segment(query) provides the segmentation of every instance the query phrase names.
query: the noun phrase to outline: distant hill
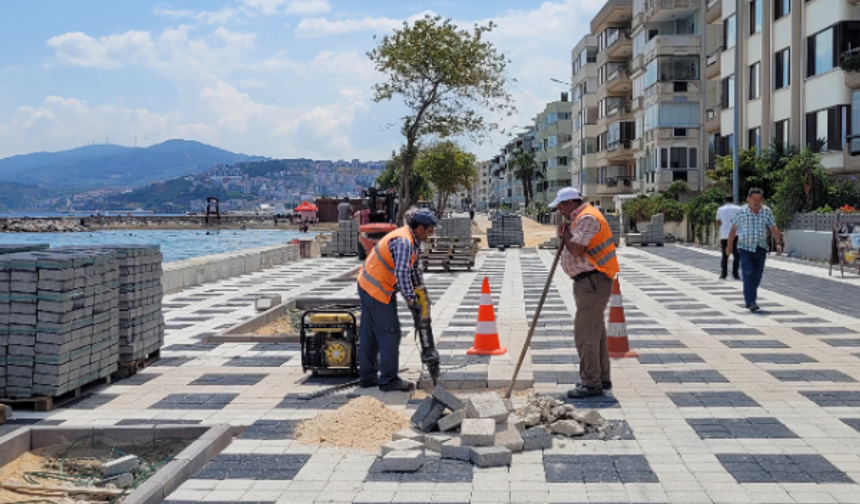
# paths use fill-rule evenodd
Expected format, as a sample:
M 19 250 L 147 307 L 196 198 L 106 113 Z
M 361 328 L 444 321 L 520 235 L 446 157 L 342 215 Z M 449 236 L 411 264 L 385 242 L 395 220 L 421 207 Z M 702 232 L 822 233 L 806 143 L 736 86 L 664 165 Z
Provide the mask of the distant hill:
M 37 153 L 17 156 L 0 160 L 0 180 L 30 185 L 39 185 L 61 188 L 84 188 L 114 186 L 136 186 L 159 180 L 166 180 L 206 170 L 217 164 L 232 164 L 266 159 L 262 157 L 235 153 L 193 141 L 179 140 L 170 140 L 147 148 L 131 148 L 112 145 L 91 146 L 55 153 Z

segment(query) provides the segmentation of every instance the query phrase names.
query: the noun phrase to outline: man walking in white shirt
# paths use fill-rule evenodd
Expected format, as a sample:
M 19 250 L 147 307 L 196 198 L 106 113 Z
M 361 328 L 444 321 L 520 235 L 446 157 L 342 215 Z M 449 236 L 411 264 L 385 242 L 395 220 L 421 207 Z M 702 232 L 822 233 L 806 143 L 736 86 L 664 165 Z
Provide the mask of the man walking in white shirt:
M 732 196 L 726 196 L 724 200 L 724 205 L 717 210 L 716 223 L 720 230 L 721 246 L 721 279 L 727 279 L 728 258 L 726 251 L 728 244 L 728 240 L 732 225 L 732 217 L 741 208 L 734 204 Z M 739 259 L 737 238 L 735 238 L 732 246 L 733 254 L 733 262 L 732 266 L 733 278 L 739 280 Z

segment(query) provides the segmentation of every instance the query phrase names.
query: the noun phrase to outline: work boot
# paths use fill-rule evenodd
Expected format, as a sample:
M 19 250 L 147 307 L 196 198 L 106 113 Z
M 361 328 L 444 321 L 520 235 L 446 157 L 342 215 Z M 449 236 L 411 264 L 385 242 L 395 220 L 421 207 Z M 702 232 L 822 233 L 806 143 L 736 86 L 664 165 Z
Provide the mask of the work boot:
M 412 382 L 406 381 L 398 377 L 385 384 L 380 384 L 378 389 L 384 392 L 409 392 L 413 390 L 415 386 Z
M 752 304 L 748 305 L 748 309 L 752 312 L 755 312 L 759 310 L 760 309 L 758 305 L 755 303 L 750 303 Z
M 603 391 L 601 388 L 585 386 L 579 383 L 575 388 L 568 391 L 567 396 L 572 399 L 583 398 L 598 396 L 603 395 Z
M 378 379 L 368 379 L 366 380 L 360 380 L 359 385 L 360 388 L 371 388 L 379 386 Z
M 612 388 L 612 382 L 610 381 L 603 381 L 602 384 L 602 388 L 604 391 L 607 390 L 611 390 Z

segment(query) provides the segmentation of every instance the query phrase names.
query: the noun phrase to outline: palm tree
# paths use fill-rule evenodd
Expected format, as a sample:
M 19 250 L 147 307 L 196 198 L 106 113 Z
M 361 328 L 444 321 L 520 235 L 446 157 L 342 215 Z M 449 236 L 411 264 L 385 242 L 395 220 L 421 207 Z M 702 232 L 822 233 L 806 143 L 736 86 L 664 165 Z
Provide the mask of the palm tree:
M 526 151 L 520 150 L 514 154 L 514 158 L 512 162 L 514 169 L 514 176 L 522 182 L 525 207 L 528 208 L 530 203 L 534 196 L 534 188 L 533 181 L 540 175 L 537 164 L 535 160 L 535 156 L 531 153 Z

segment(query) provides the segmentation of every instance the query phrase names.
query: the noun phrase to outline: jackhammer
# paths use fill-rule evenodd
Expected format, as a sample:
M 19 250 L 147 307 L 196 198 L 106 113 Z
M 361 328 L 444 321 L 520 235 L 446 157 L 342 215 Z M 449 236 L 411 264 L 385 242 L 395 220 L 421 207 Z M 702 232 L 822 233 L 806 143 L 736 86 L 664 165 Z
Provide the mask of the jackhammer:
M 410 308 L 413 318 L 416 330 L 416 338 L 419 342 L 421 350 L 421 358 L 422 362 L 427 369 L 435 386 L 437 384 L 440 373 L 440 357 L 435 345 L 430 312 L 431 305 L 425 286 L 416 286 L 414 290 L 418 299 Z

